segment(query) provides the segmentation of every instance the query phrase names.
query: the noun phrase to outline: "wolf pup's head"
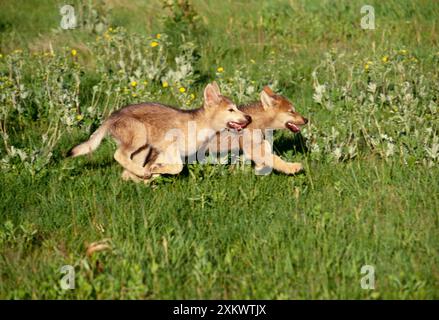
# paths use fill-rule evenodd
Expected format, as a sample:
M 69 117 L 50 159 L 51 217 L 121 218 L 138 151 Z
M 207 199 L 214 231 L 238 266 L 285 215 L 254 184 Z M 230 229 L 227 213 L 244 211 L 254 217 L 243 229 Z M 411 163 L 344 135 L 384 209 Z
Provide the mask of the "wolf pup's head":
M 264 109 L 267 121 L 266 126 L 275 129 L 281 129 L 286 127 L 293 132 L 296 133 L 300 131 L 300 126 L 304 125 L 309 121 L 298 113 L 295 109 L 292 103 L 286 98 L 280 95 L 277 95 L 266 85 L 260 95 L 261 102 Z
M 207 117 L 210 121 L 212 128 L 217 131 L 227 128 L 240 131 L 246 127 L 251 121 L 251 117 L 238 109 L 235 103 L 234 103 L 228 98 L 221 95 L 220 90 L 216 82 L 207 85 L 204 91 L 204 107 Z

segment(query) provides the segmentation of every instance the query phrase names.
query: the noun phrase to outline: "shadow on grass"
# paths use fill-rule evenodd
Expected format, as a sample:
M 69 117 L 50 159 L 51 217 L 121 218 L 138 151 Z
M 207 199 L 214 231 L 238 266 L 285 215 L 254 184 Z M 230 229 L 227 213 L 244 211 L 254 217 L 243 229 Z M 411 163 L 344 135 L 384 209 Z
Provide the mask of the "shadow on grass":
M 291 150 L 295 153 L 305 154 L 309 151 L 306 145 L 306 140 L 300 132 L 299 133 L 292 135 L 288 133 L 283 133 L 278 136 L 274 138 L 273 148 L 275 152 L 281 154 L 287 152 Z

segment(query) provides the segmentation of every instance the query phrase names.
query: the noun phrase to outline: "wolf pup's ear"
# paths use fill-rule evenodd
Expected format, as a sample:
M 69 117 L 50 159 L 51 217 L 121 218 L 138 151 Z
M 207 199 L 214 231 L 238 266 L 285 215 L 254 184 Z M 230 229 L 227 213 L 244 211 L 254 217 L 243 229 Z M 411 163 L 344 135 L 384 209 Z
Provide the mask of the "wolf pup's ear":
M 269 86 L 264 86 L 263 90 L 270 96 L 274 96 L 275 94 Z
M 220 97 L 218 85 L 217 86 L 215 82 L 215 85 L 211 84 L 209 84 L 205 87 L 204 94 L 204 106 L 207 107 L 214 106 L 220 103 L 221 100 Z
M 216 81 L 213 81 L 211 84 L 215 89 L 218 95 L 221 95 L 219 86 L 218 85 Z
M 264 110 L 267 110 L 275 105 L 275 100 L 273 97 L 274 93 L 273 95 L 271 95 L 266 92 L 266 88 L 267 88 L 273 93 L 268 87 L 264 87 L 264 89 L 260 94 L 260 99 L 262 103 Z

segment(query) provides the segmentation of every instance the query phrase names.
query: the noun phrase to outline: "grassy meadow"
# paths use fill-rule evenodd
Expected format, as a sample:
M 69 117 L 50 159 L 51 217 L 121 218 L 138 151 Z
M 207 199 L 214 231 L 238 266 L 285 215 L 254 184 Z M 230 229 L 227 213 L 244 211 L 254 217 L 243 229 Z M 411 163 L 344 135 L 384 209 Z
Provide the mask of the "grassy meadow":
M 360 28 L 362 1 L 235 1 L 133 0 L 71 1 L 78 22 L 75 29 L 60 28 L 62 1 L 5 0 L 0 3 L 0 299 L 439 299 L 439 62 L 438 29 L 439 3 L 435 1 L 368 1 L 375 8 L 375 30 Z M 285 160 L 304 163 L 305 172 L 294 177 L 273 172 L 266 176 L 256 176 L 251 165 L 241 162 L 231 165 L 189 164 L 180 175 L 160 177 L 150 185 L 121 181 L 121 168 L 112 157 L 116 145 L 108 138 L 93 155 L 67 160 L 67 150 L 86 139 L 112 111 L 130 103 L 157 101 L 187 109 L 201 106 L 203 86 L 215 79 L 223 92 L 239 104 L 257 100 L 264 84 L 288 97 L 310 122 L 296 135 L 288 131 L 275 132 L 274 151 Z M 75 271 L 75 289 L 61 289 L 61 266 L 72 265 Z M 361 289 L 362 267 L 368 265 L 375 267 L 375 289 Z

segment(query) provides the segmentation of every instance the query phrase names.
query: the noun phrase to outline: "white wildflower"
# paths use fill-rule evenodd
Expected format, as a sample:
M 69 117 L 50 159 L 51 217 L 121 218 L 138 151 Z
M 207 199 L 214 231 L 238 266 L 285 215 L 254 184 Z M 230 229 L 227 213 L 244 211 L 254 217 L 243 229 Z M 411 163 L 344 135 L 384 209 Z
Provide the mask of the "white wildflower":
M 372 93 L 375 93 L 377 86 L 375 83 L 370 83 L 367 88 L 368 91 Z
M 315 87 L 315 92 L 313 96 L 313 100 L 317 103 L 322 104 L 322 102 L 323 96 L 326 91 L 326 86 L 324 85 L 320 85 L 320 84 Z

